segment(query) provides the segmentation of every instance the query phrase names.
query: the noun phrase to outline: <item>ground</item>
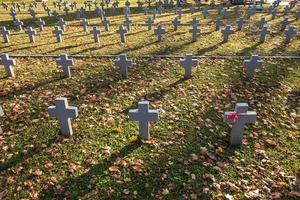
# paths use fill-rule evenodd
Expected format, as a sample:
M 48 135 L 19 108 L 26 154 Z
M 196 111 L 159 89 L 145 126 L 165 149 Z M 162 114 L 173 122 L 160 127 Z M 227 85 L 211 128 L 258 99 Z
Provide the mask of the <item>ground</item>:
M 173 32 L 169 23 L 176 16 L 172 10 L 167 11 L 162 16 L 158 15 L 156 21 L 166 25 L 167 33 L 159 44 L 155 37 L 145 26 L 135 25 L 128 35 L 126 44 L 120 44 L 115 24 L 108 33 L 101 27 L 102 34 L 99 45 L 94 43 L 91 34 L 83 32 L 73 15 L 65 18 L 69 22 L 61 44 L 57 44 L 51 32 L 55 24 L 53 18 L 43 17 L 48 25 L 44 32 L 38 34 L 35 44 L 30 44 L 25 33 L 12 29 L 10 16 L 0 7 L 1 17 L 0 24 L 8 26 L 11 31 L 11 44 L 0 43 L 1 53 L 18 54 L 58 54 L 62 53 L 91 55 L 127 53 L 135 64 L 129 71 L 128 79 L 120 78 L 119 71 L 114 65 L 114 58 L 93 58 L 75 59 L 75 64 L 72 68 L 72 78 L 66 79 L 55 62 L 55 58 L 16 58 L 18 64 L 14 67 L 16 78 L 4 78 L 4 70 L 0 67 L 0 100 L 6 114 L 0 121 L 4 134 L 0 135 L 0 198 L 13 199 L 108 199 L 132 198 L 143 199 L 246 199 L 250 198 L 269 199 L 299 199 L 299 181 L 295 182 L 300 168 L 299 112 L 300 104 L 300 61 L 293 59 L 263 58 L 264 63 L 262 68 L 258 69 L 253 80 L 249 81 L 245 79 L 245 70 L 242 66 L 243 58 L 207 58 L 199 59 L 198 67 L 193 69 L 193 77 L 187 80 L 182 78 L 183 72 L 178 59 L 152 59 L 138 58 L 137 55 L 182 55 L 191 52 L 195 55 L 241 55 L 250 56 L 253 52 L 262 55 L 299 55 L 300 51 L 299 33 L 290 44 L 284 44 L 283 34 L 279 30 L 278 25 L 282 17 L 282 12 L 274 21 L 265 13 L 257 13 L 247 23 L 243 31 L 234 33 L 227 43 L 222 43 L 221 33 L 214 31 L 213 21 L 216 17 L 216 13 L 212 13 L 205 21 L 200 13 L 192 15 L 200 18 L 202 32 L 195 43 L 191 42 L 191 36 L 188 32 L 189 26 L 180 27 L 178 32 Z M 229 145 L 228 140 L 231 127 L 223 122 L 224 111 L 232 111 L 237 102 L 248 102 L 250 109 L 258 113 L 257 122 L 246 127 L 242 146 L 233 147 Z M 47 108 L 60 96 L 67 97 L 70 105 L 79 107 L 79 117 L 72 121 L 74 134 L 71 138 L 60 137 L 58 122 L 47 114 Z M 151 141 L 141 141 L 137 139 L 137 123 L 127 119 L 128 110 L 137 107 L 137 102 L 143 99 L 149 100 L 151 109 L 159 109 L 161 120 L 151 123 Z M 272 33 L 263 45 L 258 43 L 257 21 L 265 14 Z M 143 23 L 148 17 L 134 10 L 131 19 L 139 24 Z M 34 24 L 28 14 L 19 14 L 19 18 L 25 21 L 26 25 Z M 92 24 L 99 25 L 100 20 L 90 13 L 87 20 Z M 124 19 L 120 14 L 108 18 L 117 25 Z M 233 25 L 238 16 L 231 15 L 224 23 Z M 295 20 L 294 13 L 289 13 L 292 24 L 299 28 L 300 22 Z M 186 12 L 183 16 L 182 22 L 189 22 L 192 16 Z

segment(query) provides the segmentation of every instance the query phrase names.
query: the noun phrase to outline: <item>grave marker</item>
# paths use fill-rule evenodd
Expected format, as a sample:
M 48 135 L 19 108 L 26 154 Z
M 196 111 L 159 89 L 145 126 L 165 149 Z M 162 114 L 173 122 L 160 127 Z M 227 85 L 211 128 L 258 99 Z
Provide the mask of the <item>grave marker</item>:
M 63 32 L 65 32 L 65 29 L 66 23 L 63 18 L 59 18 L 58 25 Z
M 240 18 L 237 20 L 236 19 L 237 26 L 238 24 L 237 31 L 241 31 L 244 23 L 245 23 L 244 18 L 242 17 Z
M 104 26 L 106 31 L 109 31 L 109 28 L 110 22 L 105 16 L 102 22 L 103 27 Z
M 30 42 L 31 43 L 35 43 L 35 37 L 33 37 L 37 34 L 35 30 L 33 29 L 31 28 L 33 27 L 28 27 L 28 29 L 24 32 L 28 35 Z
M 10 42 L 9 37 L 10 33 L 6 28 L 4 25 L 1 29 L 1 33 L 3 37 L 5 43 L 9 43 Z
M 21 21 L 19 20 L 21 19 L 17 19 L 13 22 L 15 26 L 17 26 L 20 31 L 22 31 L 23 22 Z
M 160 42 L 162 38 L 162 35 L 166 33 L 165 29 L 160 25 L 158 25 L 154 32 L 157 36 L 158 42 Z
M 15 75 L 14 76 L 13 66 L 16 65 L 16 61 L 14 59 L 10 59 L 8 54 L 2 54 L 0 57 L 1 58 L 0 63 L 0 65 L 3 65 L 4 66 L 5 72 L 7 77 L 14 77 Z
M 262 67 L 263 62 L 258 55 L 252 55 L 250 59 L 249 60 L 245 60 L 243 64 L 243 66 L 247 68 L 246 78 L 248 79 L 252 79 L 254 76 L 254 75 L 256 68 L 258 68 Z
M 259 30 L 260 36 L 260 41 L 258 42 L 263 43 L 264 43 L 265 39 L 267 34 L 270 34 L 270 32 L 267 27 L 268 26 L 264 26 L 263 28 Z
M 0 117 L 3 117 L 4 115 L 3 109 L 2 108 L 0 104 Z M 0 125 L 0 134 L 3 134 L 3 131 Z
M 190 52 L 188 55 L 187 53 L 184 59 L 180 59 L 180 64 L 184 69 L 185 73 L 184 74 L 184 78 L 188 78 L 187 79 L 191 78 L 192 74 L 192 67 L 193 67 L 197 66 L 198 62 L 198 60 L 197 59 L 193 59 L 193 56 Z
M 223 25 L 223 21 L 218 17 L 214 22 L 215 24 L 215 30 L 218 31 L 219 31 L 221 26 Z
M 152 28 L 152 24 L 153 26 L 154 21 L 150 16 L 149 18 L 148 16 L 147 21 L 145 21 L 145 23 L 148 27 L 148 30 L 151 30 Z
M 93 33 L 94 40 L 97 44 L 99 42 L 100 30 L 96 27 L 98 26 L 94 26 L 90 32 L 92 35 Z
M 132 65 L 132 61 L 127 59 L 127 58 L 126 54 L 121 54 L 117 60 L 115 60 L 115 65 L 119 67 L 121 76 L 123 78 L 128 78 L 128 67 L 131 67 Z
M 86 19 L 84 18 L 83 18 L 80 24 L 84 27 L 83 28 L 84 32 L 87 32 L 87 27 L 88 23 Z
M 181 23 L 181 21 L 177 18 L 179 17 L 175 17 L 173 21 L 172 20 L 173 27 L 174 29 L 172 30 L 177 31 L 178 27 Z
M 118 31 L 117 29 L 117 33 L 119 33 L 121 40 L 122 43 L 125 43 L 126 41 L 126 36 L 127 30 L 121 25 L 120 24 Z
M 57 41 L 57 42 L 61 43 L 62 41 L 62 35 L 63 31 L 60 29 L 61 28 L 56 26 L 54 31 L 52 31 L 53 35 L 54 33 Z
M 53 106 L 48 107 L 48 112 L 51 117 L 53 117 L 57 118 L 60 124 L 60 129 L 61 133 L 65 136 L 72 136 L 73 133 L 71 123 L 71 119 L 78 117 L 78 111 L 77 107 L 72 107 L 68 105 L 68 103 L 67 98 L 57 98 L 55 101 L 55 105 Z
M 230 35 L 231 34 L 233 33 L 232 27 L 230 25 L 226 25 L 226 27 L 220 31 L 223 33 L 223 42 L 227 42 Z
M 192 33 L 192 40 L 193 42 L 197 41 L 197 34 L 200 33 L 200 28 L 199 30 L 197 26 L 192 26 L 192 29 L 189 30 L 190 33 Z
M 74 62 L 72 58 L 69 58 L 67 54 L 63 54 L 65 55 L 60 55 L 59 59 L 56 61 L 57 65 L 60 65 L 62 67 L 64 76 L 68 78 L 71 78 L 71 75 L 70 66 L 73 66 L 74 64 Z
M 38 27 L 39 27 L 40 31 L 44 31 L 45 20 L 44 22 L 42 19 L 39 19 L 35 22 Z
M 289 24 L 288 17 L 284 17 L 284 19 L 280 22 L 281 28 L 280 29 L 281 31 L 285 30 L 286 26 Z
M 296 33 L 296 30 L 294 26 L 289 26 L 287 30 L 285 32 L 285 43 L 289 43 L 293 37 Z

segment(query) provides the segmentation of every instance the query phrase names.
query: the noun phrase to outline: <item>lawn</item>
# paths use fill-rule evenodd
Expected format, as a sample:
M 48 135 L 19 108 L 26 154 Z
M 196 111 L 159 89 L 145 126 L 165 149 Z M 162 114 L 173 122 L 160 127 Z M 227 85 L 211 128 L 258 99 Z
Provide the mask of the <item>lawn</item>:
M 94 43 L 91 34 L 84 33 L 71 16 L 65 19 L 69 22 L 61 44 L 57 44 L 51 32 L 55 24 L 53 19 L 45 17 L 47 25 L 45 32 L 39 33 L 34 44 L 30 44 L 25 34 L 12 29 L 10 16 L 5 13 L 4 9 L 0 8 L 1 15 L 0 24 L 7 25 L 11 32 L 11 44 L 0 43 L 0 53 L 19 54 L 74 54 L 91 55 L 127 53 L 135 64 L 129 71 L 128 79 L 120 78 L 119 71 L 114 64 L 114 58 L 94 58 L 74 59 L 75 65 L 71 67 L 73 78 L 67 79 L 62 76 L 62 72 L 55 62 L 55 58 L 16 58 L 17 64 L 14 68 L 16 77 L 12 79 L 4 77 L 4 68 L 0 67 L 0 102 L 6 114 L 0 119 L 0 123 L 4 132 L 0 137 L 0 199 L 122 199 L 246 199 L 250 198 L 267 199 L 299 199 L 300 153 L 299 129 L 300 125 L 300 61 L 296 59 L 281 59 L 263 58 L 264 63 L 262 68 L 257 70 L 253 81 L 245 80 L 245 70 L 242 66 L 243 58 L 216 59 L 208 58 L 200 59 L 191 79 L 183 79 L 183 70 L 176 58 L 154 59 L 139 58 L 138 55 L 182 55 L 191 52 L 195 55 L 250 55 L 255 52 L 261 55 L 299 55 L 300 51 L 299 33 L 290 44 L 283 44 L 284 38 L 278 27 L 282 16 L 270 21 L 271 16 L 267 15 L 269 27 L 272 32 L 263 45 L 258 43 L 257 22 L 264 13 L 256 13 L 246 25 L 243 31 L 234 33 L 227 43 L 222 43 L 222 35 L 214 29 L 213 21 L 216 17 L 215 11 L 205 21 L 200 13 L 192 15 L 200 18 L 202 32 L 195 43 L 191 42 L 191 36 L 188 32 L 189 26 L 181 26 L 177 32 L 173 32 L 169 23 L 176 16 L 172 10 L 157 16 L 156 23 L 164 23 L 168 32 L 159 44 L 152 31 L 147 31 L 147 27 L 135 24 L 127 39 L 127 43 L 120 45 L 118 35 L 114 32 L 123 19 L 122 15 L 108 16 L 114 24 L 108 33 L 101 27 L 103 34 L 98 45 Z M 228 141 L 231 127 L 223 122 L 224 111 L 232 111 L 237 102 L 248 102 L 251 111 L 257 111 L 258 117 L 256 124 L 247 125 L 242 146 L 231 147 Z M 48 116 L 47 109 L 57 97 L 67 97 L 70 105 L 78 107 L 79 117 L 72 121 L 74 135 L 68 139 L 59 135 L 59 126 L 57 120 Z M 145 99 L 149 101 L 151 109 L 159 109 L 160 120 L 151 124 L 151 139 L 146 141 L 138 140 L 137 122 L 129 121 L 127 115 L 129 109 L 136 108 L 139 101 Z M 134 12 L 131 18 L 134 22 L 142 24 L 147 18 L 143 13 Z M 27 25 L 34 24 L 28 14 L 20 14 L 19 18 Z M 90 24 L 99 25 L 100 20 L 90 13 L 87 18 Z M 238 16 L 232 14 L 225 22 L 233 25 Z M 299 21 L 295 20 L 294 13 L 289 13 L 292 23 L 299 29 Z M 191 20 L 191 14 L 185 13 L 182 19 L 183 23 Z

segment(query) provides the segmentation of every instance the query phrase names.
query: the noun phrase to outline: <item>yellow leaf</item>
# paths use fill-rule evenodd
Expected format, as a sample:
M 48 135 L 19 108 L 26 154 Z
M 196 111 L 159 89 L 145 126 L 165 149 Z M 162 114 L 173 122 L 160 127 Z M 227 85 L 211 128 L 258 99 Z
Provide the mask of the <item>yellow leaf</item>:
M 131 142 L 134 142 L 138 140 L 138 137 L 136 135 L 132 135 L 127 139 Z

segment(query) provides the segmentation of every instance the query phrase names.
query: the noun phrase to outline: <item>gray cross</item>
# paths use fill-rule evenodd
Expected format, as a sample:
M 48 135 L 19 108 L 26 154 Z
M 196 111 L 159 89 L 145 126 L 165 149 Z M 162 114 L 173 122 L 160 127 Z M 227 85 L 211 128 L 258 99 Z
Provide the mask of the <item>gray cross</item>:
M 262 66 L 263 62 L 258 55 L 252 55 L 250 59 L 249 60 L 245 60 L 243 64 L 243 66 L 247 68 L 246 78 L 248 79 L 252 79 L 254 76 L 255 70 L 256 68 L 260 68 Z
M 54 31 L 51 32 L 54 34 L 55 34 L 57 41 L 57 42 L 61 43 L 62 41 L 62 35 L 63 31 L 59 28 L 61 27 L 56 26 Z
M 15 26 L 17 26 L 20 31 L 22 31 L 23 22 L 21 21 L 19 20 L 21 19 L 17 19 L 13 22 Z
M 73 133 L 71 123 L 71 119 L 78 117 L 78 111 L 77 107 L 74 107 L 68 106 L 68 103 L 67 98 L 57 98 L 55 101 L 55 105 L 53 106 L 49 106 L 48 108 L 48 112 L 50 116 L 50 117 L 54 117 L 57 118 L 60 124 L 60 129 L 61 133 L 65 136 L 72 136 Z
M 223 9 L 221 4 L 220 3 L 217 7 L 217 11 L 218 15 L 221 15 L 221 13 Z
M 149 122 L 152 121 L 157 121 L 159 118 L 159 114 L 158 110 L 149 110 L 149 102 L 147 101 L 140 101 L 138 104 L 138 109 L 130 110 L 129 111 L 128 116 L 129 114 L 129 119 L 132 120 L 139 121 L 139 137 L 142 139 L 150 139 Z
M 289 43 L 294 35 L 296 34 L 296 30 L 294 26 L 289 26 L 287 30 L 284 32 L 286 37 L 285 38 L 285 43 Z
M 235 15 L 239 15 L 240 11 L 240 6 L 238 5 L 236 6 L 235 7 L 234 11 Z
M 144 11 L 144 15 L 147 15 L 149 10 L 149 8 L 148 7 L 144 7 L 143 9 Z
M 276 19 L 275 18 L 277 14 L 277 10 L 275 9 L 273 9 L 271 15 L 272 13 L 272 19 Z
M 58 24 L 61 30 L 64 31 L 65 31 L 66 22 L 65 22 L 63 18 L 59 18 Z
M 183 9 L 179 8 L 177 9 L 176 10 L 176 14 L 177 14 L 179 19 L 181 19 L 182 15 L 182 10 Z
M 233 124 L 233 125 L 230 136 L 230 144 L 233 145 L 238 145 L 242 144 L 243 133 L 245 128 L 245 125 L 249 123 L 255 123 L 256 121 L 257 113 L 253 111 L 248 111 L 248 104 L 246 103 L 237 103 L 235 107 L 235 111 L 233 112 L 225 112 L 224 117 L 224 122 Z
M 156 19 L 157 11 L 156 9 L 153 9 L 152 13 L 153 19 Z
M 127 78 L 128 76 L 128 67 L 132 66 L 132 62 L 131 60 L 127 60 L 127 58 L 126 54 L 121 54 L 117 60 L 115 60 L 115 65 L 119 67 L 121 76 L 123 78 Z
M 280 28 L 281 31 L 285 30 L 286 26 L 289 24 L 288 17 L 284 17 L 284 19 L 280 22 L 281 26 L 281 30 Z
M 52 16 L 51 15 L 51 9 L 48 7 L 46 7 L 45 10 L 47 13 L 48 17 Z
M 289 6 L 287 4 L 284 8 L 284 15 L 287 15 L 289 12 Z
M 40 31 L 44 31 L 45 20 L 44 22 L 42 19 L 39 19 L 35 22 L 37 26 L 39 26 Z
M 151 30 L 152 26 L 154 22 L 154 20 L 150 17 L 149 16 L 146 22 L 145 20 L 146 25 L 148 26 L 148 30 Z
M 117 33 L 119 33 L 121 40 L 122 43 L 125 43 L 126 41 L 126 36 L 125 38 L 127 31 L 122 25 L 120 25 L 118 31 L 117 29 Z
M 229 35 L 233 33 L 232 27 L 230 25 L 226 25 L 226 27 L 220 31 L 223 33 L 223 42 L 227 42 L 229 37 Z
M 197 59 L 193 59 L 193 55 L 190 52 L 188 55 L 187 53 L 184 59 L 180 59 L 180 64 L 184 69 L 185 71 L 184 78 L 191 78 L 192 74 L 192 67 L 193 67 L 197 66 L 198 62 L 198 60 Z
M 203 13 L 203 18 L 206 19 L 209 13 L 208 8 L 208 6 L 206 6 L 203 8 L 202 15 Z
M 76 19 L 80 19 L 81 18 L 81 14 L 82 14 L 80 10 L 78 8 L 75 13 L 76 15 Z
M 3 117 L 4 115 L 4 113 L 2 107 L 0 105 L 0 117 Z M 3 132 L 2 128 L 1 127 L 0 125 L 0 134 L 4 133 Z
M 125 17 L 124 26 L 126 26 L 126 27 L 129 32 L 131 27 L 130 26 L 132 22 L 128 17 Z
M 193 26 L 192 29 L 189 30 L 190 33 L 192 33 L 192 40 L 193 42 L 197 41 L 197 34 L 200 33 L 200 28 L 199 30 L 197 26 Z
M 67 7 L 64 8 L 65 15 L 68 15 L 69 13 L 69 8 Z
M 300 10 L 298 10 L 294 13 L 296 13 L 296 20 L 299 20 L 300 18 Z
M 16 61 L 14 59 L 10 59 L 8 54 L 2 54 L 0 58 L 1 58 L 0 63 L 0 65 L 3 65 L 6 73 L 7 78 L 8 77 L 14 77 L 14 75 L 13 66 L 16 65 Z
M 31 43 L 34 43 L 35 41 L 35 37 L 33 37 L 37 34 L 35 30 L 33 29 L 31 28 L 33 27 L 28 27 L 28 28 L 25 32 L 28 36 Z
M 218 31 L 219 31 L 221 26 L 223 25 L 223 21 L 218 17 L 214 22 L 215 24 L 215 30 Z
M 60 55 L 59 59 L 56 61 L 57 65 L 60 65 L 62 67 L 64 76 L 68 78 L 71 78 L 71 75 L 70 66 L 73 66 L 74 64 L 74 62 L 72 58 L 69 58 L 67 54 L 63 54 L 65 55 Z
M 87 32 L 87 27 L 88 23 L 86 19 L 84 18 L 83 18 L 80 24 L 84 27 L 83 28 L 84 32 Z
M 36 18 L 36 14 L 34 9 L 30 8 L 29 7 L 29 12 L 30 14 L 33 18 L 34 20 Z
M 57 19 L 59 16 L 59 15 L 56 11 L 55 9 L 52 13 L 52 16 Z
M 1 29 L 1 33 L 3 37 L 5 43 L 9 43 L 10 42 L 9 37 L 10 33 L 6 28 L 4 25 Z
M 264 43 L 266 36 L 266 35 L 270 33 L 270 32 L 267 27 L 268 26 L 264 26 L 263 28 L 259 30 L 260 36 L 260 41 L 258 42 L 263 43 Z
M 263 29 L 263 28 L 267 23 L 267 22 L 264 17 L 262 17 L 259 22 L 259 29 Z
M 240 31 L 242 30 L 243 25 L 245 22 L 243 17 L 239 18 L 237 21 L 236 19 L 237 26 L 238 24 L 237 30 Z
M 223 17 L 225 20 L 228 16 L 228 12 L 226 8 L 223 10 Z
M 105 16 L 102 22 L 103 27 L 104 26 L 106 31 L 109 31 L 109 28 L 110 22 Z
M 90 32 L 92 35 L 93 33 L 94 40 L 97 44 L 99 41 L 100 30 L 96 27 L 98 26 L 94 26 Z
M 181 23 L 181 21 L 177 18 L 179 17 L 175 17 L 173 21 L 172 22 L 174 30 L 175 31 L 177 31 L 178 27 Z
M 163 33 L 164 35 L 166 31 L 165 30 L 161 25 L 157 25 L 159 26 L 154 30 L 154 32 L 157 36 L 159 43 L 161 41 Z

